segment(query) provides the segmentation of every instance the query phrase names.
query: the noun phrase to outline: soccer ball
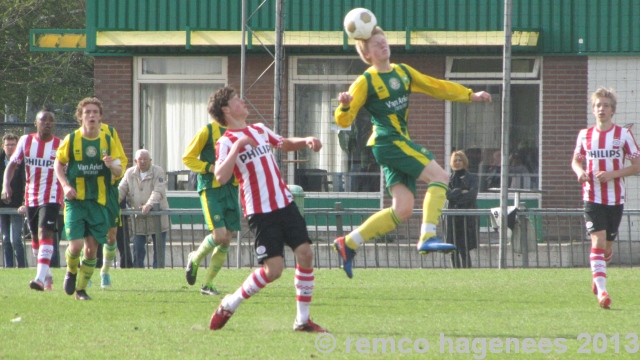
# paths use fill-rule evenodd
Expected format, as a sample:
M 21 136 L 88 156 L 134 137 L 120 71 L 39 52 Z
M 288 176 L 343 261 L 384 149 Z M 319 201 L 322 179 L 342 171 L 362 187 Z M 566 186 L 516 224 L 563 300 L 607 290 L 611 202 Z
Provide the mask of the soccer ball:
M 355 8 L 348 12 L 344 19 L 344 29 L 349 38 L 357 40 L 366 40 L 370 38 L 377 24 L 376 16 L 369 10 L 364 8 Z

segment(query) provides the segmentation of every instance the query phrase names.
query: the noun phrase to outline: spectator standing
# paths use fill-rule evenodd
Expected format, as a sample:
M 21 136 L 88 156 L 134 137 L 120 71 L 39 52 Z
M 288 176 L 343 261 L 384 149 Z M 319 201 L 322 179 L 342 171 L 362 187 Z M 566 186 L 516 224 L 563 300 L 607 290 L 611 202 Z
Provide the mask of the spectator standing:
M 449 189 L 447 193 L 448 209 L 477 209 L 477 198 L 479 187 L 479 183 L 478 176 L 468 171 L 469 160 L 463 151 L 456 151 L 451 154 L 450 165 L 452 170 L 449 183 Z M 477 243 L 478 221 L 476 216 L 468 216 L 450 215 L 446 217 L 446 242 L 456 245 L 457 251 L 451 254 L 452 266 L 456 268 L 470 268 L 472 263 L 469 251 L 477 248 Z
M 160 210 L 168 210 L 169 206 L 166 193 L 165 171 L 159 166 L 153 164 L 148 150 L 141 149 L 136 152 L 134 161 L 136 165 L 126 171 L 119 185 L 119 194 L 120 201 L 125 200 L 131 208 L 142 211 L 142 215 L 137 215 L 133 218 L 134 223 L 133 230 L 134 236 L 133 265 L 137 268 L 143 268 L 146 254 L 146 243 L 148 235 L 152 235 L 154 252 L 153 259 L 153 268 L 157 268 L 158 260 L 158 246 L 165 248 L 167 233 L 170 227 L 169 215 L 161 215 L 161 241 L 155 237 L 155 221 L 157 217 L 148 215 L 153 208 L 154 204 L 158 204 Z
M 27 266 L 24 245 L 22 241 L 22 231 L 24 216 L 17 213 L 13 214 L 4 214 L 0 215 L 0 230 L 2 234 L 2 242 L 4 254 L 4 263 L 6 268 L 13 268 L 15 264 L 19 268 L 23 268 Z M 7 208 L 19 208 L 24 204 L 25 184 L 25 169 L 24 164 L 20 164 L 15 168 L 16 175 L 10 181 L 10 188 L 12 192 L 8 202 L 0 202 L 0 207 Z M 0 152 L 0 187 L 4 186 L 4 175 L 11 157 L 15 152 L 19 137 L 12 133 L 8 133 L 3 136 L 3 146 Z M 14 256 L 17 261 L 14 265 Z

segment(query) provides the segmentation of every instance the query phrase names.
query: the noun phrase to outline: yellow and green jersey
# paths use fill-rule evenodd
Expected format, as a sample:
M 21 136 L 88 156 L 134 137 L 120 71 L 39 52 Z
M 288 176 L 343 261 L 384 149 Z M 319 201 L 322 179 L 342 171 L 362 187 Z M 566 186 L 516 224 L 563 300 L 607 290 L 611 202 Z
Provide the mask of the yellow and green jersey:
M 101 131 L 99 137 L 91 139 L 82 136 L 82 131 L 79 129 L 66 136 L 57 151 L 56 156 L 57 160 L 61 163 L 67 165 L 67 179 L 70 185 L 76 190 L 77 195 L 76 200 L 95 200 L 100 204 L 106 206 L 108 193 L 108 189 L 111 184 L 111 171 L 106 165 L 102 159 L 105 155 L 109 155 L 114 159 L 121 159 L 124 155 L 111 136 Z
M 226 129 L 215 122 L 210 122 L 200 130 L 190 142 L 183 156 L 183 163 L 192 171 L 198 174 L 198 178 L 197 191 L 200 192 L 206 189 L 217 188 L 222 186 L 216 179 L 214 174 L 209 172 L 210 167 L 216 163 L 216 151 L 215 147 L 218 140 L 224 133 Z M 238 186 L 237 179 L 233 178 L 228 183 L 232 186 Z
M 110 126 L 106 124 L 102 123 L 101 126 L 101 131 L 109 135 L 115 142 L 115 146 L 118 147 L 119 151 L 122 155 L 119 159 L 120 159 L 120 164 L 122 168 L 122 175 L 117 178 L 112 180 L 112 185 L 118 186 L 117 185 L 120 179 L 124 176 L 124 172 L 126 171 L 128 163 L 128 159 L 122 145 L 117 132 L 114 127 Z
M 372 146 L 381 141 L 392 141 L 399 137 L 410 139 L 407 128 L 408 124 L 408 113 L 409 95 L 413 92 L 423 93 L 439 99 L 462 102 L 471 102 L 472 90 L 459 84 L 430 77 L 419 72 L 406 64 L 391 64 L 391 71 L 379 72 L 373 67 L 368 68 L 350 87 L 349 93 L 353 98 L 349 108 L 338 107 L 334 113 L 336 123 L 342 127 L 348 127 L 355 119 L 360 108 L 364 106 L 372 116 L 373 130 L 367 145 Z

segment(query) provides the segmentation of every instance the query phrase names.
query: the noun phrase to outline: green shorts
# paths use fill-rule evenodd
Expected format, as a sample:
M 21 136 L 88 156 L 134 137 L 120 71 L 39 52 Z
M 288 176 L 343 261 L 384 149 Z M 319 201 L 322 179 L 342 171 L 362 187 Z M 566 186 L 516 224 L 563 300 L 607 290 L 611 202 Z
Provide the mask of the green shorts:
M 425 167 L 434 159 L 434 155 L 427 149 L 418 145 L 407 139 L 395 138 L 395 141 L 381 142 L 376 138 L 376 144 L 372 147 L 372 151 L 376 160 L 382 167 L 385 177 L 385 185 L 388 192 L 391 186 L 399 183 L 404 184 L 415 196 L 416 192 L 416 182 Z
M 229 230 L 236 231 L 241 230 L 240 218 L 241 216 L 238 198 L 238 187 L 230 184 L 218 188 L 206 189 L 200 192 L 200 199 L 204 217 L 210 231 L 213 231 L 218 228 L 225 228 Z
M 109 226 L 110 228 L 122 226 L 121 214 L 121 210 L 119 204 L 119 198 L 118 181 L 116 184 L 111 186 L 108 190 L 107 197 L 106 205 L 109 215 Z
M 72 240 L 82 239 L 89 235 L 93 236 L 99 244 L 105 244 L 107 240 L 107 235 L 109 228 L 108 220 L 109 216 L 107 208 L 101 205 L 94 200 L 65 200 L 65 212 L 64 210 L 65 230 L 67 239 Z

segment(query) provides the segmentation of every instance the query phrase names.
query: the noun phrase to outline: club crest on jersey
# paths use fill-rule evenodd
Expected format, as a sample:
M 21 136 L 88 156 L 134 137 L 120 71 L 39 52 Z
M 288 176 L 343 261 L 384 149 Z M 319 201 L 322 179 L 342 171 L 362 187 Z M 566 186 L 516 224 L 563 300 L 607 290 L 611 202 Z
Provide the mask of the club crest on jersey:
M 394 90 L 398 90 L 401 86 L 401 85 L 400 81 L 396 78 L 391 78 L 389 81 L 389 86 Z
M 410 85 L 410 81 L 408 76 L 407 75 L 403 75 L 402 78 L 402 80 L 405 86 L 408 87 Z
M 620 147 L 621 143 L 621 142 L 619 138 L 614 138 L 612 142 L 613 147 L 617 148 Z
M 214 219 L 215 222 L 219 222 L 221 220 L 220 215 L 216 215 L 215 214 Z
M 96 148 L 93 146 L 88 146 L 85 151 L 85 154 L 89 157 L 94 157 L 96 156 L 98 152 Z

